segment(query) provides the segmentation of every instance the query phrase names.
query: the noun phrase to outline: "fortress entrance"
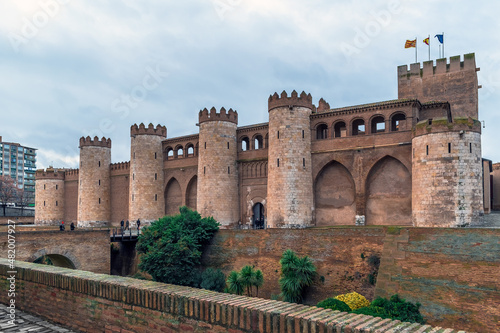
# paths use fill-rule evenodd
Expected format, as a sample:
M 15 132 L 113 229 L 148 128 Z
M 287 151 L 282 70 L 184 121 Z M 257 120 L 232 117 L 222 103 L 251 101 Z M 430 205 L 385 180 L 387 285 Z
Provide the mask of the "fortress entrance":
M 264 205 L 261 203 L 256 203 L 253 207 L 253 219 L 252 217 L 253 224 L 253 228 L 256 229 L 265 229 L 264 209 Z

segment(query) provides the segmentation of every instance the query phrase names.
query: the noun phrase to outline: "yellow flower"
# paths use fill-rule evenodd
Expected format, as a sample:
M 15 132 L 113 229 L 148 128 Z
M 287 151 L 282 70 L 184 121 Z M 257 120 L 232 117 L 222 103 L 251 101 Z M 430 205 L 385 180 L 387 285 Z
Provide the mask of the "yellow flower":
M 363 296 L 355 292 L 350 293 L 336 296 L 335 299 L 337 299 L 346 303 L 351 309 L 351 310 L 355 310 L 360 308 L 369 306 L 370 302 Z

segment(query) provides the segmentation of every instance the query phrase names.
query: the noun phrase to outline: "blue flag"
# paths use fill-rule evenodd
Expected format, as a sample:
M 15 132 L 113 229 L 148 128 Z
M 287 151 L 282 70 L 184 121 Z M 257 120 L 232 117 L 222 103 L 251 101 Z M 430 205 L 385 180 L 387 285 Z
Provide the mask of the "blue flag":
M 439 34 L 435 35 L 435 39 L 437 37 L 439 42 L 442 44 L 443 44 L 444 40 L 444 35 L 442 34 Z

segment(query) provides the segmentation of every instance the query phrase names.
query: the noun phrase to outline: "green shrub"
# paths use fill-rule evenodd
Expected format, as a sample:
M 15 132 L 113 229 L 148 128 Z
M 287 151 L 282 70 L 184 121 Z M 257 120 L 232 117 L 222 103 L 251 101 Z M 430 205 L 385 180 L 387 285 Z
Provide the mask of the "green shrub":
M 201 274 L 201 280 L 200 287 L 204 289 L 221 292 L 223 291 L 226 285 L 226 278 L 223 272 L 220 269 L 208 268 Z
M 301 303 L 306 289 L 306 288 L 313 284 L 313 279 L 316 275 L 316 269 L 311 259 L 306 256 L 304 257 L 298 257 L 294 251 L 289 249 L 284 252 L 280 260 L 281 272 L 279 282 L 282 297 L 285 302 Z
M 353 311 L 352 313 L 358 314 L 362 314 L 371 316 L 376 317 L 380 317 L 384 319 L 388 319 L 392 318 L 391 316 L 384 308 L 380 307 L 372 306 L 367 306 L 369 307 L 364 307 Z
M 396 295 L 391 296 L 390 300 L 379 297 L 374 300 L 369 307 L 356 310 L 353 313 L 364 314 L 397 320 L 404 322 L 408 322 L 424 324 L 425 323 L 422 316 L 419 311 L 421 305 L 418 303 L 414 304 L 410 302 L 407 302 L 396 294 Z M 384 314 L 388 317 L 383 317 Z
M 327 309 L 337 310 L 343 312 L 351 312 L 351 310 L 349 306 L 344 302 L 334 298 L 328 298 L 318 303 L 316 306 Z

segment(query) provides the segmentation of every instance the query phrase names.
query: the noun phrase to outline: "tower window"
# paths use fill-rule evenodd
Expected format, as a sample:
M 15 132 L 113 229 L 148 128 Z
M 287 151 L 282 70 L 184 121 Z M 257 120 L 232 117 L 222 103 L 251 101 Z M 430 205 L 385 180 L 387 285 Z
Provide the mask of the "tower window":
M 302 137 L 304 140 L 305 136 L 305 132 L 306 131 L 302 130 Z
M 44 207 L 46 204 L 45 200 L 43 203 Z
M 204 149 L 208 148 L 207 147 L 206 141 L 204 144 Z
M 135 152 L 134 151 L 133 156 L 134 161 L 136 157 Z
M 155 152 L 154 158 L 157 159 L 157 152 Z
M 280 162 L 278 157 L 277 162 L 277 167 L 281 166 L 280 165 Z
M 99 198 L 99 204 L 101 204 L 101 198 Z
M 469 150 L 471 154 L 472 152 L 472 143 L 469 143 Z
M 306 164 L 305 166 L 305 158 L 303 158 L 303 166 L 305 169 Z
M 228 141 L 227 144 L 227 149 L 231 148 L 228 146 L 230 146 Z
M 46 187 L 46 185 L 45 183 L 43 188 L 44 188 L 45 191 Z
M 98 181 L 99 187 L 101 184 L 101 180 Z
M 230 174 L 230 167 L 228 165 L 228 174 Z
M 58 190 L 58 186 L 57 183 L 55 188 L 57 189 L 55 190 Z
M 448 143 L 448 153 L 451 153 L 451 143 Z
M 280 138 L 280 134 L 278 130 L 277 135 L 278 140 Z
M 157 194 L 155 194 L 155 201 L 157 201 Z
M 426 149 L 426 155 L 429 155 L 429 147 L 427 144 Z
M 133 180 L 135 180 L 135 174 L 133 174 Z
M 132 201 L 134 201 L 134 194 L 132 194 Z
M 155 173 L 155 180 L 157 180 L 157 173 Z
M 102 166 L 101 165 L 101 162 L 99 160 L 98 162 L 98 167 Z
M 57 202 L 56 200 L 55 205 L 58 206 L 58 201 Z
M 206 174 L 206 167 L 204 167 L 204 169 L 203 173 Z

